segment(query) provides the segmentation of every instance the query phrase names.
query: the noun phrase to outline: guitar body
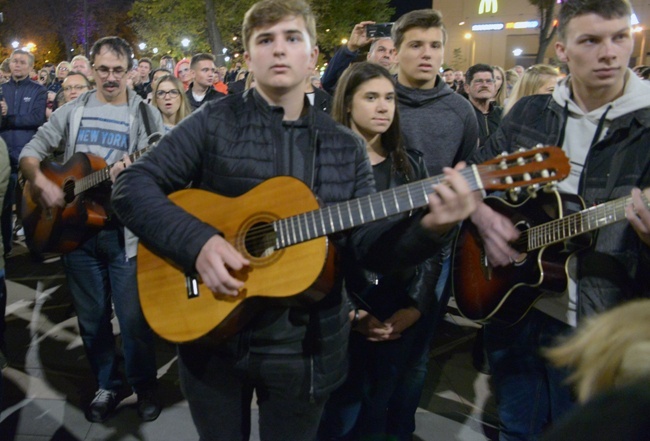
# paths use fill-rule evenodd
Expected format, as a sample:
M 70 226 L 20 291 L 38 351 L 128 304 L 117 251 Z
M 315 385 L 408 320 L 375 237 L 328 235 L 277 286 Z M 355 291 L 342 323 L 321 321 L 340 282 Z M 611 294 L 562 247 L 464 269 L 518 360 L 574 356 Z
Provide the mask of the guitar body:
M 179 343 L 191 341 L 209 335 L 212 341 L 226 338 L 238 331 L 251 320 L 257 311 L 280 301 L 285 303 L 321 300 L 332 288 L 336 279 L 333 247 L 329 246 L 327 237 L 321 237 L 277 250 L 273 249 L 275 238 L 273 231 L 260 232 L 260 227 L 272 222 L 319 208 L 318 202 L 309 188 L 299 180 L 289 177 L 277 177 L 266 181 L 240 197 L 229 198 L 206 191 L 194 189 L 182 190 L 169 196 L 173 202 L 203 221 L 219 229 L 229 243 L 251 261 L 247 271 L 236 273 L 237 278 L 245 282 L 245 286 L 236 297 L 216 296 L 192 275 L 188 275 L 168 261 L 158 256 L 141 243 L 138 252 L 138 282 L 141 305 L 148 323 L 157 334 L 170 341 Z
M 27 180 L 24 186 L 19 210 L 25 232 L 26 244 L 32 253 L 39 256 L 47 252 L 66 253 L 75 249 L 82 243 L 94 235 L 106 224 L 107 214 L 103 204 L 111 195 L 105 191 L 94 191 L 94 197 L 87 193 L 75 194 L 75 185 L 76 181 L 96 171 L 106 167 L 105 161 L 99 157 L 83 153 L 76 153 L 63 165 L 53 162 L 42 162 L 41 171 L 64 191 L 66 205 L 62 208 L 44 209 L 38 203 L 32 199 L 31 184 Z
M 456 239 L 452 261 L 452 289 L 460 313 L 468 319 L 479 322 L 493 322 L 509 325 L 518 322 L 542 295 L 560 295 L 566 290 L 568 281 L 567 261 L 577 250 L 588 247 L 591 242 L 591 237 L 588 233 L 577 236 L 570 241 L 561 242 L 526 253 L 525 243 L 519 250 L 523 253 L 516 262 L 506 267 L 493 267 L 488 264 L 481 239 L 474 225 L 465 221 Z M 535 198 L 530 198 L 519 204 L 511 204 L 499 198 L 488 197 L 484 200 L 491 208 L 507 217 L 522 231 L 577 212 L 584 208 L 584 203 L 578 196 L 539 191 Z

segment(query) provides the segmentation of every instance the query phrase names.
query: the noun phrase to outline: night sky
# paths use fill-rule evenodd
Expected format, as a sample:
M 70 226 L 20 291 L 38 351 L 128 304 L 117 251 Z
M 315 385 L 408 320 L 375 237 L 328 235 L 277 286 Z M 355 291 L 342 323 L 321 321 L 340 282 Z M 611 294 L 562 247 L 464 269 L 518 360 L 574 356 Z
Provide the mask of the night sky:
M 400 17 L 402 15 L 412 10 L 431 8 L 432 4 L 432 0 L 391 0 L 390 4 L 395 10 L 395 14 L 392 18 L 393 21 Z

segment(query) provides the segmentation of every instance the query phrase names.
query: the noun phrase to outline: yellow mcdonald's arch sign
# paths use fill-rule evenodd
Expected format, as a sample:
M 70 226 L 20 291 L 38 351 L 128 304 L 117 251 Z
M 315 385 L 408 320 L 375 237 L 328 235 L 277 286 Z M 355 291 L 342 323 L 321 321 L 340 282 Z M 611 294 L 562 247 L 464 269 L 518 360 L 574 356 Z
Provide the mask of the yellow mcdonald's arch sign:
M 479 10 L 478 14 L 491 13 L 496 13 L 498 10 L 498 4 L 497 0 L 482 0 L 480 1 Z

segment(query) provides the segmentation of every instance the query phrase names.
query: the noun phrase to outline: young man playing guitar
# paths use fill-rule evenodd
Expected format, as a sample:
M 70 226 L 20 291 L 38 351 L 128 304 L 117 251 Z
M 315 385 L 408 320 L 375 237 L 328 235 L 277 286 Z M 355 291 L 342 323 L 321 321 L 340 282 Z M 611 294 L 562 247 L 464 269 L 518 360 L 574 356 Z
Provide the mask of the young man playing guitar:
M 138 297 L 136 270 L 137 239 L 113 217 L 109 219 L 102 230 L 88 238 L 78 229 L 77 236 L 79 240 L 86 239 L 74 250 L 63 255 L 63 262 L 71 294 L 77 314 L 84 347 L 98 384 L 98 390 L 86 413 L 87 420 L 98 422 L 104 421 L 119 402 L 118 393 L 123 383 L 118 373 L 118 358 L 111 323 L 113 305 L 120 325 L 127 381 L 138 397 L 138 412 L 145 421 L 157 419 L 161 409 L 155 394 L 157 372 L 153 334 L 143 316 Z M 103 164 L 111 164 L 110 175 L 112 179 L 130 163 L 129 156 L 149 145 L 149 136 L 154 132 L 163 133 L 162 119 L 159 112 L 147 105 L 131 90 L 127 90 L 126 76 L 132 65 L 132 50 L 126 41 L 118 37 L 106 37 L 97 41 L 92 48 L 92 59 L 97 89 L 83 94 L 54 112 L 49 120 L 23 149 L 20 158 L 20 168 L 32 189 L 32 199 L 43 207 L 44 216 L 58 218 L 58 210 L 75 203 L 67 199 L 64 189 L 43 173 L 40 163 L 63 141 L 65 148 L 65 161 L 69 160 L 76 153 L 78 158 L 86 158 L 81 153 L 90 153 Z M 107 201 L 111 190 L 104 188 L 104 197 Z M 82 208 L 80 215 L 86 215 L 86 210 Z
M 325 205 L 357 198 L 374 192 L 372 170 L 362 141 L 323 113 L 309 106 L 304 94 L 304 80 L 313 70 L 318 55 L 314 16 L 303 0 L 264 0 L 254 5 L 245 15 L 243 30 L 246 63 L 255 76 L 256 87 L 243 94 L 237 94 L 207 103 L 167 134 L 153 151 L 119 175 L 113 194 L 113 206 L 119 216 L 145 244 L 189 273 L 197 273 L 213 295 L 225 299 L 247 294 L 246 272 L 260 256 L 245 256 L 223 238 L 219 230 L 172 203 L 166 195 L 182 189 L 189 184 L 225 196 L 240 196 L 274 176 L 291 175 L 307 183 Z M 247 440 L 250 433 L 250 402 L 255 391 L 258 399 L 261 440 L 313 440 L 324 404 L 330 392 L 343 382 L 349 326 L 348 310 L 339 277 L 320 302 L 264 303 L 240 331 L 220 343 L 204 339 L 179 346 L 179 370 L 182 386 L 201 440 Z M 330 238 L 341 252 L 378 269 L 425 259 L 447 241 L 447 232 L 473 211 L 475 204 L 467 183 L 456 170 L 446 169 L 448 185 L 429 195 L 428 211 L 419 210 L 410 216 L 369 224 Z M 279 277 L 294 278 L 291 273 Z
M 559 84 L 552 95 L 538 95 L 522 99 L 504 119 L 500 127 L 474 159 L 479 162 L 498 153 L 504 147 L 511 149 L 538 144 L 561 146 L 571 160 L 572 170 L 570 177 L 558 185 L 559 191 L 581 195 L 588 207 L 631 194 L 632 203 L 624 209 L 629 222 L 622 222 L 598 230 L 592 247 L 574 259 L 575 269 L 570 266 L 567 292 L 562 297 L 544 298 L 516 325 L 507 328 L 490 323 L 485 330 L 485 343 L 496 392 L 501 426 L 500 440 L 536 440 L 545 427 L 572 405 L 571 394 L 564 382 L 565 374 L 549 366 L 540 355 L 539 348 L 550 345 L 558 335 L 569 332 L 577 320 L 610 308 L 633 297 L 649 297 L 650 290 L 650 211 L 639 189 L 650 186 L 650 151 L 647 141 L 650 135 L 650 90 L 627 68 L 633 48 L 631 29 L 631 8 L 628 0 L 567 0 L 561 6 L 556 47 L 557 57 L 568 65 L 570 75 Z M 471 217 L 481 236 L 489 262 L 494 266 L 510 265 L 523 258 L 510 244 L 520 234 L 509 219 L 493 210 L 483 202 Z

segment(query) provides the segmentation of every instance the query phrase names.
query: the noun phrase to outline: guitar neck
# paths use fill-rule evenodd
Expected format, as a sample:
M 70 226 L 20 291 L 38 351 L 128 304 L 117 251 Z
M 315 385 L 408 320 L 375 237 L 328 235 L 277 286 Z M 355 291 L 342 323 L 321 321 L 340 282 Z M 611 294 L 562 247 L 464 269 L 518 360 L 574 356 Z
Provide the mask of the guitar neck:
M 91 173 L 75 182 L 74 192 L 75 196 L 110 180 L 110 171 L 112 164 L 92 173 Z M 133 162 L 141 157 L 144 153 L 150 149 L 150 146 L 137 151 L 128 156 L 132 163 Z
M 590 232 L 626 219 L 625 212 L 625 207 L 631 203 L 631 197 L 625 197 L 591 207 L 581 211 L 531 228 L 522 233 L 522 238 L 527 244 L 528 251 L 539 249 L 552 244 L 561 242 L 584 233 Z
M 432 192 L 432 185 L 444 184 L 444 174 L 433 177 L 372 194 L 361 198 L 331 205 L 327 207 L 276 221 L 272 224 L 276 234 L 276 250 L 296 244 L 356 227 L 363 224 L 422 207 L 428 204 L 428 194 Z M 483 189 L 478 170 L 481 166 L 472 166 L 464 169 L 460 172 L 470 185 L 471 190 Z

